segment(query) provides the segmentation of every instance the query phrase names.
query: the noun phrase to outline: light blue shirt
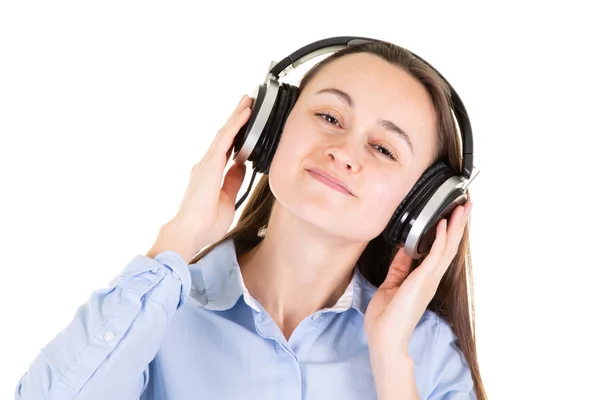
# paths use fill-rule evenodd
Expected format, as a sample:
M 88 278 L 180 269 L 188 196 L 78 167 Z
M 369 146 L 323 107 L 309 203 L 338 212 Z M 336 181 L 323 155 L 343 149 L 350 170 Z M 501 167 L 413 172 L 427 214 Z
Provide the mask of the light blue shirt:
M 179 254 L 170 250 L 158 254 L 154 259 L 138 254 L 107 287 L 96 291 L 77 311 L 71 323 L 45 346 L 18 383 L 14 399 L 101 399 L 105 400 L 138 399 L 212 399 L 281 400 L 376 399 L 376 392 L 370 365 L 368 347 L 363 325 L 366 307 L 376 289 L 355 269 L 352 281 L 334 307 L 317 311 L 300 322 L 288 341 L 264 309 L 249 293 L 244 285 L 232 240 L 228 240 L 216 248 L 196 264 L 187 265 Z M 409 343 L 409 353 L 414 360 L 416 385 L 422 399 L 475 399 L 469 367 L 455 344 L 455 336 L 447 323 L 432 312 L 426 310 Z

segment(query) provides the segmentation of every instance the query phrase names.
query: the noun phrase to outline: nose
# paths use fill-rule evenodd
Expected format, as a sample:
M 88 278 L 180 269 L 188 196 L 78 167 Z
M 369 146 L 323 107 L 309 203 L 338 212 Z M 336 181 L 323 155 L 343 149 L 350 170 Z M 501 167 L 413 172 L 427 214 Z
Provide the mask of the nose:
M 353 151 L 350 143 L 340 143 L 328 146 L 325 150 L 325 154 L 328 159 L 332 161 L 336 164 L 336 168 L 340 168 L 349 172 L 356 173 L 359 169 L 359 161 L 355 151 Z

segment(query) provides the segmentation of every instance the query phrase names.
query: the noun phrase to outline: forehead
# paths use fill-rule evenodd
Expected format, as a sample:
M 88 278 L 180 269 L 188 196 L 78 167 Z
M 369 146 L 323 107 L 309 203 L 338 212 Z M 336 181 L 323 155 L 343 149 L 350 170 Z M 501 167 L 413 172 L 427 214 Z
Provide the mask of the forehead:
M 332 95 L 316 95 L 320 90 L 331 87 L 345 91 L 351 96 L 355 104 L 355 112 L 369 119 L 377 118 L 391 120 L 407 132 L 413 141 L 420 142 L 427 148 L 431 147 L 434 143 L 424 143 L 436 141 L 432 134 L 435 130 L 435 111 L 429 94 L 424 86 L 415 78 L 401 68 L 390 63 L 376 55 L 365 53 L 358 53 L 345 56 L 335 60 L 323 67 L 307 85 L 305 89 L 306 95 L 316 101 L 320 98 L 329 99 Z
M 390 63 L 378 56 L 366 53 L 358 53 L 345 56 L 335 60 L 323 67 L 306 87 L 309 92 L 315 92 L 323 88 L 332 86 L 342 89 L 342 85 L 348 91 L 352 91 L 351 95 L 358 100 L 363 96 L 375 95 L 379 97 L 386 96 L 387 103 L 393 100 L 400 102 L 406 102 L 423 105 L 427 110 L 431 105 L 430 97 L 424 86 L 416 79 L 403 69 Z

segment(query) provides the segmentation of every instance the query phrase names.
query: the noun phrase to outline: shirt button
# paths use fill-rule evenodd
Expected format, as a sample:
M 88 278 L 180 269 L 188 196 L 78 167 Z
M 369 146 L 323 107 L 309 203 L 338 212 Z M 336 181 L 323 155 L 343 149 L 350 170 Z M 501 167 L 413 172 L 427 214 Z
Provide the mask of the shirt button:
M 312 316 L 312 320 L 315 321 L 319 320 L 321 317 L 321 315 L 319 314 L 315 314 Z
M 111 331 L 107 331 L 103 336 L 104 340 L 107 342 L 109 342 L 115 339 L 115 334 L 112 332 Z

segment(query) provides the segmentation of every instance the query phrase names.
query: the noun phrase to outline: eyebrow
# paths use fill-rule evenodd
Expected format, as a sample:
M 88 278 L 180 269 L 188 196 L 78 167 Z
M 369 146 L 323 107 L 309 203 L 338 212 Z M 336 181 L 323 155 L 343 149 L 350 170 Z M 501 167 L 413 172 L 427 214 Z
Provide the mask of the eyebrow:
M 378 122 L 383 128 L 396 134 L 400 136 L 408 145 L 410 149 L 411 153 L 414 153 L 413 145 L 408 134 L 394 123 L 388 120 L 383 120 L 379 119 Z M 351 108 L 353 109 L 355 108 L 355 104 L 351 96 L 347 93 L 339 89 L 333 88 L 324 88 L 317 92 L 317 94 L 328 93 L 334 94 Z

